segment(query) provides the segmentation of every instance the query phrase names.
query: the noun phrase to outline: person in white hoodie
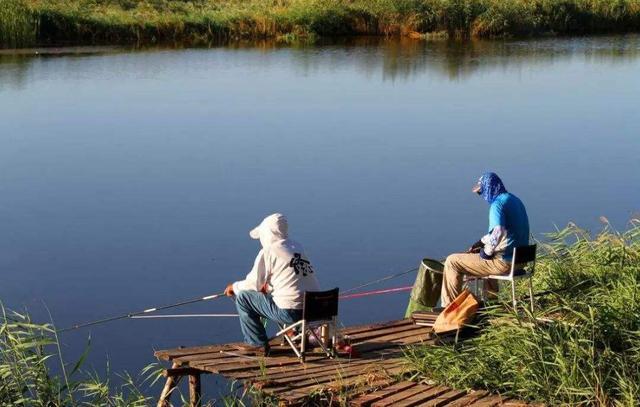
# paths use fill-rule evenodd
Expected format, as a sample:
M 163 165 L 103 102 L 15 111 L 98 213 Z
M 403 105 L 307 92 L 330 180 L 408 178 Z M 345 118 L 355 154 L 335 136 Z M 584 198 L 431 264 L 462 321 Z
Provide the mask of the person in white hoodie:
M 226 296 L 235 296 L 236 306 L 238 311 L 242 333 L 247 344 L 246 349 L 265 354 L 269 352 L 268 338 L 261 318 L 284 324 L 290 324 L 301 320 L 303 301 L 305 291 L 315 291 L 319 288 L 314 269 L 304 253 L 303 246 L 288 238 L 288 224 L 284 215 L 276 213 L 266 217 L 257 227 L 250 231 L 251 238 L 260 240 L 262 248 L 257 255 L 253 267 L 245 279 L 228 285 L 225 291 Z

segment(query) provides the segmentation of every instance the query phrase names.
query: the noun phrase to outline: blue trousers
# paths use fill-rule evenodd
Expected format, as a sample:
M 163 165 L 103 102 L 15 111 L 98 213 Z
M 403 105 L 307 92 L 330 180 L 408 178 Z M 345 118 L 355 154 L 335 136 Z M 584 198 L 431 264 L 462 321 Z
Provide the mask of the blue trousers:
M 236 294 L 235 300 L 241 327 L 245 342 L 251 345 L 258 346 L 263 346 L 267 344 L 268 338 L 265 327 L 261 321 L 261 317 L 280 323 L 289 325 L 298 321 L 302 318 L 302 310 L 294 309 L 281 309 L 275 303 L 271 295 L 255 291 L 241 291 Z

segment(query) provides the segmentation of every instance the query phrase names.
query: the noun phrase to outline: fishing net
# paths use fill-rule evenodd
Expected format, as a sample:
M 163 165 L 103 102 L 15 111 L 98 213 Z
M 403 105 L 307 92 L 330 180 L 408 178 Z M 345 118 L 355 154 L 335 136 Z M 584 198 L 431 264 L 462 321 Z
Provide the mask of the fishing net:
M 409 318 L 413 312 L 420 311 L 431 311 L 437 304 L 440 298 L 443 277 L 444 265 L 439 261 L 427 258 L 424 258 L 420 263 L 416 280 L 412 289 L 408 306 L 405 314 L 405 318 Z

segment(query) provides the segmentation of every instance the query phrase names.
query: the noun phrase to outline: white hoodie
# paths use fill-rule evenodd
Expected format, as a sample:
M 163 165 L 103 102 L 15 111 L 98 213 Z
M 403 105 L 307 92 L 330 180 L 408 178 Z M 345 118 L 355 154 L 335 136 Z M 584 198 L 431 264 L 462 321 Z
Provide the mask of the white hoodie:
M 300 244 L 288 238 L 288 226 L 286 218 L 282 214 L 276 213 L 267 217 L 255 228 L 250 233 L 251 238 L 260 240 L 262 247 L 256 258 L 252 269 L 244 280 L 235 282 L 232 287 L 235 293 L 245 290 L 258 291 L 267 283 L 268 290 L 277 306 L 282 309 L 302 309 L 304 293 L 306 291 L 317 291 L 319 287 L 314 270 L 304 253 L 304 250 Z

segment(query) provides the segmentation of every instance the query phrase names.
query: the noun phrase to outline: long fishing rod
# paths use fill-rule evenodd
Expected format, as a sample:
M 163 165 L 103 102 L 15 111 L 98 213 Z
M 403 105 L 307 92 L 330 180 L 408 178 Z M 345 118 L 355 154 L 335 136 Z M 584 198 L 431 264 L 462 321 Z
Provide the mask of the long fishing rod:
M 408 270 L 397 273 L 380 278 L 354 287 L 344 291 L 340 294 L 346 294 L 369 286 L 389 280 L 414 272 L 418 270 L 418 268 L 413 268 Z
M 222 293 L 212 295 L 179 302 L 178 303 L 146 309 L 138 312 L 134 312 L 74 325 L 70 327 L 56 331 L 59 333 L 65 332 L 82 328 L 106 323 L 129 318 L 132 319 L 140 319 L 142 315 L 157 311 L 214 299 L 225 295 L 223 291 Z M 396 278 L 418 270 L 418 268 L 414 268 L 390 275 L 362 284 L 342 292 L 342 298 L 350 298 L 349 296 L 345 296 L 345 294 L 361 289 L 368 286 Z M 174 317 L 177 318 L 182 316 L 173 315 L 171 316 L 163 316 L 160 315 L 156 318 L 170 318 Z M 204 317 L 204 313 L 197 316 Z M 368 293 L 367 293 L 364 295 L 373 295 Z M 187 315 L 183 317 L 190 317 Z M 213 316 L 214 314 L 209 315 Z
M 167 318 L 189 318 L 212 317 L 238 317 L 238 314 L 163 314 L 159 315 L 142 315 L 132 316 L 131 319 L 146 319 Z
M 187 300 L 172 304 L 150 308 L 144 310 L 101 319 L 84 323 L 74 325 L 70 327 L 56 331 L 59 333 L 105 323 L 123 319 L 132 318 L 145 314 L 157 311 L 195 303 L 215 299 L 225 295 L 224 292 L 203 297 Z
M 399 292 L 408 291 L 413 289 L 413 286 L 404 286 L 400 287 L 369 291 L 361 292 L 350 294 L 345 295 L 341 295 L 338 297 L 342 300 L 347 299 L 364 297 L 368 296 Z

